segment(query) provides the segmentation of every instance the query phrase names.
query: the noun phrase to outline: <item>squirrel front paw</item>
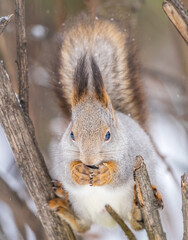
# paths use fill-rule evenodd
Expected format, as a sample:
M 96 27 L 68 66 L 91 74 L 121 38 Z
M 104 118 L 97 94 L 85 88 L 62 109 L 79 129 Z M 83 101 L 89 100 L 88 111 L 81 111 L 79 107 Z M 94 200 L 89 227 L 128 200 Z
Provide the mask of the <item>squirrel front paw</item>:
M 140 230 L 142 230 L 144 228 L 144 224 L 142 215 L 140 207 L 138 203 L 138 199 L 136 191 L 136 185 L 134 185 L 134 194 L 133 203 L 130 222 L 132 228 L 137 231 Z
M 68 198 L 69 198 L 68 194 L 63 187 L 62 183 L 60 181 L 56 180 L 52 180 L 53 185 L 53 189 L 55 192 L 55 193 L 58 197 L 63 199 L 67 202 L 68 202 Z
M 117 167 L 116 163 L 112 161 L 106 162 L 104 162 L 98 165 L 95 169 L 88 166 L 79 161 L 75 161 L 71 163 L 70 167 L 71 177 L 74 182 L 80 185 L 100 186 L 103 186 L 112 182 L 114 177 L 114 175 L 117 171 Z
M 141 204 L 145 204 L 143 202 L 143 197 L 141 192 L 140 191 L 138 195 L 136 192 L 136 185 L 134 185 L 134 196 L 133 201 L 132 214 L 130 222 L 131 226 L 134 230 L 140 230 L 144 228 L 144 224 L 140 207 L 138 203 L 138 197 Z M 153 192 L 158 204 L 158 208 L 163 208 L 163 203 L 162 196 L 158 190 L 157 189 L 155 185 L 152 185 Z
M 65 190 L 60 182 L 56 180 L 53 180 L 53 188 L 55 192 L 55 194 L 60 198 L 55 198 L 49 201 L 48 204 L 49 208 L 54 211 L 65 221 L 76 231 L 82 233 L 88 230 L 89 228 L 89 226 L 87 225 L 81 224 L 81 222 L 76 216 L 69 202 L 69 199 L 68 194 Z
M 53 180 L 53 188 L 55 192 L 55 194 L 60 198 L 55 198 L 49 201 L 48 204 L 49 208 L 55 211 L 60 215 L 65 214 L 63 215 L 67 215 L 67 213 L 72 214 L 73 214 L 72 208 L 71 207 L 69 203 L 68 196 L 68 194 L 63 187 L 61 182 L 56 180 Z

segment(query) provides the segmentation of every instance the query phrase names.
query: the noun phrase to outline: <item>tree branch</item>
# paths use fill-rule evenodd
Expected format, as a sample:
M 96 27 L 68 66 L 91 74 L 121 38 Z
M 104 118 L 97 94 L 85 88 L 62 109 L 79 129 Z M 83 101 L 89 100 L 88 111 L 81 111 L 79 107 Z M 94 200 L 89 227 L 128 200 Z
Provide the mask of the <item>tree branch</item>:
M 188 238 L 188 173 L 184 173 L 184 174 L 181 178 L 181 183 L 182 199 L 182 209 L 183 217 L 184 229 L 183 240 L 187 240 Z
M 166 0 L 163 4 L 163 9 L 170 20 L 174 25 L 185 41 L 188 45 L 188 10 L 184 7 L 183 3 L 178 0 Z
M 164 240 L 166 239 L 166 235 L 163 231 L 158 211 L 158 204 L 153 192 L 153 190 L 150 181 L 143 158 L 141 156 L 137 156 L 136 159 L 134 167 L 134 176 L 136 184 L 136 189 L 138 200 L 142 214 L 144 222 L 144 225 L 148 235 L 149 240 Z
M 0 63 L 0 122 L 5 132 L 11 147 L 17 164 L 19 169 L 28 189 L 30 194 L 35 202 L 38 214 L 41 221 L 45 229 L 47 237 L 52 240 L 60 240 L 75 239 L 74 235 L 72 231 L 69 226 L 61 221 L 46 205 L 49 199 L 55 198 L 52 188 L 51 180 L 48 173 L 43 157 L 40 152 L 36 141 L 34 135 L 34 129 L 29 117 L 25 114 L 23 112 L 12 88 L 10 80 L 7 73 L 3 67 L 2 63 Z
M 63 239 L 75 239 L 74 235 L 70 227 L 66 223 L 62 223 L 58 216 L 53 213 L 48 209 L 47 204 L 48 200 L 55 197 L 52 191 L 51 179 L 50 178 L 42 155 L 39 150 L 38 145 L 35 139 L 34 129 L 31 121 L 28 115 L 28 101 L 29 97 L 28 90 L 28 67 L 26 43 L 25 16 L 25 0 L 15 0 L 15 16 L 16 28 L 17 50 L 18 77 L 19 85 L 19 103 L 17 100 L 13 90 L 8 75 L 2 65 L 0 63 L 0 122 L 5 132 L 10 144 L 17 164 L 28 189 L 36 205 L 39 217 L 46 231 L 47 235 L 50 239 L 62 240 Z
M 108 212 L 112 217 L 120 226 L 124 232 L 126 236 L 127 236 L 129 240 L 136 240 L 135 236 L 134 235 L 127 225 L 125 223 L 120 217 L 112 208 L 110 205 L 106 205 L 105 207 Z
M 16 32 L 17 52 L 17 57 L 18 75 L 19 95 L 20 103 L 22 106 L 23 110 L 27 113 L 28 113 L 29 91 L 28 78 L 28 70 L 27 51 L 27 47 L 26 49 L 27 42 L 26 38 L 25 21 L 25 0 L 15 0 L 15 14 Z
M 18 101 L 13 90 L 9 77 L 1 62 L 0 65 L 0 122 L 5 132 L 12 150 L 17 164 L 28 189 L 35 203 L 39 217 L 46 231 L 48 237 L 53 240 L 64 240 L 62 239 L 74 240 L 75 238 L 71 228 L 66 223 L 61 221 L 58 216 L 48 209 L 47 204 L 48 200 L 55 197 L 52 191 L 52 184 L 42 155 L 39 150 L 38 145 L 35 139 L 34 129 L 31 120 L 27 114 L 28 106 L 28 93 L 25 95 L 24 91 L 28 92 L 27 83 L 28 85 L 27 72 L 27 60 L 26 45 L 23 44 L 26 43 L 25 33 L 24 18 L 19 15 L 24 14 L 23 1 L 15 0 L 15 4 L 16 8 L 15 13 L 17 20 L 18 27 L 17 32 L 18 44 L 17 48 L 19 48 L 18 53 L 20 60 L 18 67 L 19 75 L 22 84 L 20 86 L 22 93 L 20 94 L 24 96 L 24 101 L 25 115 Z M 8 21 L 1 30 L 3 31 L 13 15 L 9 17 L 5 17 Z
M 0 34 L 2 34 L 4 30 L 10 21 L 12 20 L 13 14 L 3 17 L 0 18 Z

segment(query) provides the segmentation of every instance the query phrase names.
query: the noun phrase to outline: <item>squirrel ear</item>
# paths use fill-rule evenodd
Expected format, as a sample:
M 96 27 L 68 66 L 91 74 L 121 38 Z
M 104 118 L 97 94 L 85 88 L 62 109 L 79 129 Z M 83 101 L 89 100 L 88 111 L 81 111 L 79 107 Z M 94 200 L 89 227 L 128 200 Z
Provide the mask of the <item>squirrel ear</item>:
M 86 55 L 85 55 L 79 59 L 75 73 L 74 78 L 73 86 L 72 101 L 72 105 L 73 107 L 82 101 L 84 101 L 83 100 L 87 94 L 88 90 L 88 73 L 86 67 L 85 61 L 86 57 Z
M 101 73 L 100 74 L 100 70 L 98 66 L 93 57 L 91 57 L 91 65 L 93 76 L 93 83 L 95 90 L 95 96 L 103 105 L 104 103 L 104 106 L 108 108 L 109 106 L 109 98 L 107 92 L 106 92 L 104 84 Z

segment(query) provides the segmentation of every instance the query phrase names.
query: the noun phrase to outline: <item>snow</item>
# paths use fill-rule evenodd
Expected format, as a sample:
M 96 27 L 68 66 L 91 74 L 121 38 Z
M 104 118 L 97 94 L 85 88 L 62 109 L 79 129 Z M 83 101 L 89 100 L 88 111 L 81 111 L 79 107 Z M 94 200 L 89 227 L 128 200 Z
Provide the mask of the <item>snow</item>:
M 41 66 L 35 66 L 37 67 L 33 67 L 32 72 L 32 76 L 36 84 L 41 86 L 48 87 L 49 87 L 49 81 L 50 77 L 48 73 L 45 68 L 44 68 Z
M 168 161 L 170 165 L 174 166 L 176 168 L 180 168 L 180 164 L 182 166 L 186 165 L 186 169 L 180 171 L 182 175 L 184 171 L 188 171 L 187 159 L 188 153 L 188 140 L 186 132 L 182 124 L 173 117 L 168 115 L 159 116 L 155 115 L 153 118 L 155 119 L 152 123 L 151 131 L 158 148 L 162 154 L 162 155 L 167 156 L 167 161 Z
M 5 20 L 8 21 L 9 20 L 9 16 L 3 16 L 5 17 L 0 17 L 0 22 Z
M 32 36 L 38 39 L 43 39 L 46 35 L 48 31 L 48 28 L 47 28 L 42 25 L 38 24 L 33 26 L 32 25 L 31 32 Z
M 27 240 L 36 240 L 36 238 L 33 232 L 29 226 L 27 225 L 24 227 L 26 228 L 26 232 Z

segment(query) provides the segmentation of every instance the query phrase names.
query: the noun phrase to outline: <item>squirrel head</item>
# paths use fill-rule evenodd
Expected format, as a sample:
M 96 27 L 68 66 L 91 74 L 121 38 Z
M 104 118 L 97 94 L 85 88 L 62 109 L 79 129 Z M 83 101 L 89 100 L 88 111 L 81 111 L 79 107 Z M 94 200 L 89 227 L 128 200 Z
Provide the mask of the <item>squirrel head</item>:
M 87 165 L 96 165 L 105 160 L 112 160 L 110 159 L 105 159 L 107 155 L 105 154 L 105 150 L 110 148 L 109 144 L 113 142 L 116 134 L 117 124 L 115 114 L 111 103 L 107 93 L 105 89 L 104 83 L 98 66 L 93 58 L 91 58 L 91 71 L 92 87 L 89 88 L 88 83 L 89 75 L 86 66 L 86 56 L 79 60 L 75 74 L 73 87 L 72 104 L 72 125 L 70 135 L 71 140 L 78 150 L 79 154 L 78 159 Z

